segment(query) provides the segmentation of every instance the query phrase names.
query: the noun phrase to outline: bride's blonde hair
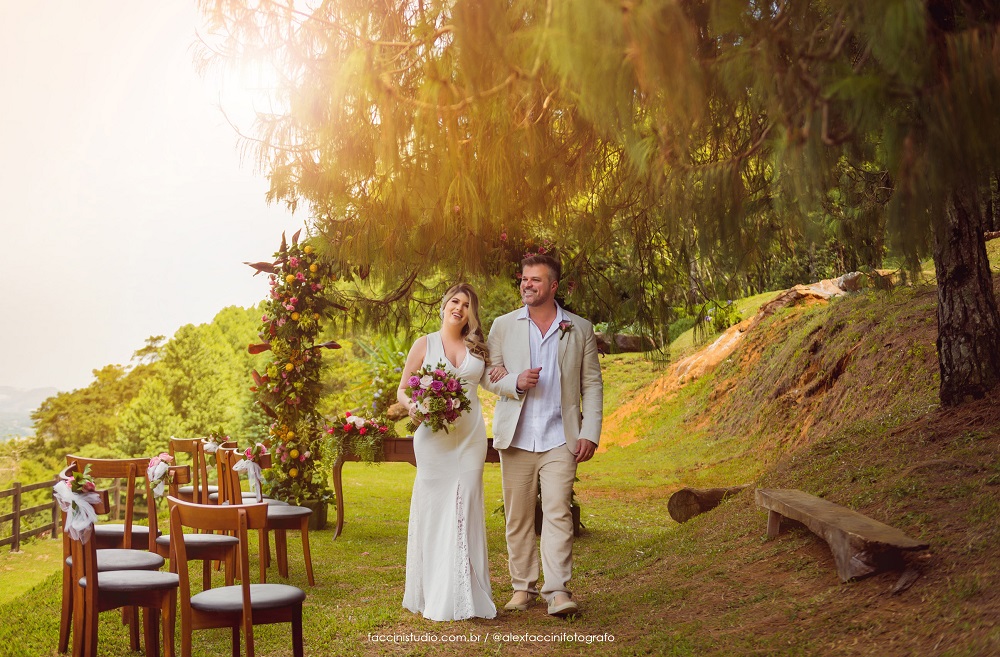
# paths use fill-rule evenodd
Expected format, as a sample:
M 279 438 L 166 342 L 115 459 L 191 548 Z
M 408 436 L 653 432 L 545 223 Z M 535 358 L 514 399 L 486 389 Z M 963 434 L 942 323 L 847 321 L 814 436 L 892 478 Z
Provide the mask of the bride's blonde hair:
M 488 350 L 479 319 L 479 303 L 478 296 L 472 286 L 466 283 L 459 283 L 449 288 L 442 299 L 440 309 L 441 318 L 444 319 L 444 311 L 448 301 L 458 294 L 465 294 L 469 299 L 469 309 L 467 325 L 463 327 L 462 334 L 470 353 L 480 358 L 488 363 Z

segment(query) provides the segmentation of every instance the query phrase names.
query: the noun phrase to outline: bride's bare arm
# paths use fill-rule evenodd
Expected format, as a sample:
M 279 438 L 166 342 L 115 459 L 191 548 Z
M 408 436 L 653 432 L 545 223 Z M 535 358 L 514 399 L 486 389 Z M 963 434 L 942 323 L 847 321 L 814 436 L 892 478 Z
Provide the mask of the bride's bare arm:
M 426 336 L 421 336 L 413 344 L 408 354 L 402 370 L 401 380 L 397 389 L 397 400 L 407 408 L 412 418 L 413 407 L 413 403 L 406 391 L 408 379 L 419 370 L 426 354 Z

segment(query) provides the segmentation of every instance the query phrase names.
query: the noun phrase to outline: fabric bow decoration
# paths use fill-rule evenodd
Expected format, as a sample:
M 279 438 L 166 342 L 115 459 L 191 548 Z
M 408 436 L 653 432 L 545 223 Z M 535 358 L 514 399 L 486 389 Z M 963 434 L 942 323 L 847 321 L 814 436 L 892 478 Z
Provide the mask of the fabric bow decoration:
M 257 502 L 262 502 L 262 470 L 259 464 L 252 460 L 245 458 L 232 466 L 232 469 L 237 472 L 241 472 L 246 471 L 250 485 L 251 491 L 255 493 Z
M 147 471 L 147 477 L 152 487 L 152 493 L 155 498 L 161 498 L 164 492 L 165 486 L 168 480 L 169 464 L 174 459 L 170 455 L 163 453 L 158 456 L 151 459 Z
M 212 440 L 208 440 L 203 445 L 203 449 L 205 453 L 215 455 L 219 447 L 219 443 Z
M 54 486 L 54 495 L 60 507 L 66 514 L 66 519 L 64 530 L 74 539 L 86 543 L 90 537 L 97 518 L 97 514 L 93 505 L 99 503 L 101 498 L 95 491 L 89 491 L 73 492 L 69 481 L 63 479 Z

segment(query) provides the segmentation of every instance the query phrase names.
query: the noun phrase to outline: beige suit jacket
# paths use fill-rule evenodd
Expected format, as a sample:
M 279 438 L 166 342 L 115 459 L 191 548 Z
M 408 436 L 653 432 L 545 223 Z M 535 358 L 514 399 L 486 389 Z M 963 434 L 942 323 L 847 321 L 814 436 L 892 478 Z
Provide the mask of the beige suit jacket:
M 572 326 L 565 335 L 560 335 L 558 360 L 560 371 L 562 416 L 567 448 L 575 454 L 578 438 L 584 438 L 599 445 L 603 414 L 603 382 L 595 334 L 592 323 L 581 317 L 563 310 Z M 495 319 L 488 337 L 490 366 L 503 365 L 509 373 L 495 384 L 489 382 L 488 376 L 484 376 L 483 386 L 499 396 L 493 420 L 494 448 L 506 449 L 511 443 L 519 420 L 523 399 L 515 390 L 518 374 L 530 368 L 529 319 L 518 320 L 522 308 Z

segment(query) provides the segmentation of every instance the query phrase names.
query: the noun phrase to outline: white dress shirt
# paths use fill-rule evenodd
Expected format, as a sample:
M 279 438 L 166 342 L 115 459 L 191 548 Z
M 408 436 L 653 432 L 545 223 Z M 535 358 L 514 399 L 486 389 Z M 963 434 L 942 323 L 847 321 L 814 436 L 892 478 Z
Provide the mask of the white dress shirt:
M 527 305 L 523 309 L 517 320 L 528 322 L 529 342 L 532 368 L 541 367 L 537 386 L 526 391 L 517 427 L 510 446 L 532 452 L 545 452 L 566 444 L 561 411 L 561 383 L 558 359 L 559 345 L 559 324 L 567 318 L 558 303 L 556 316 L 544 336 L 529 316 Z

